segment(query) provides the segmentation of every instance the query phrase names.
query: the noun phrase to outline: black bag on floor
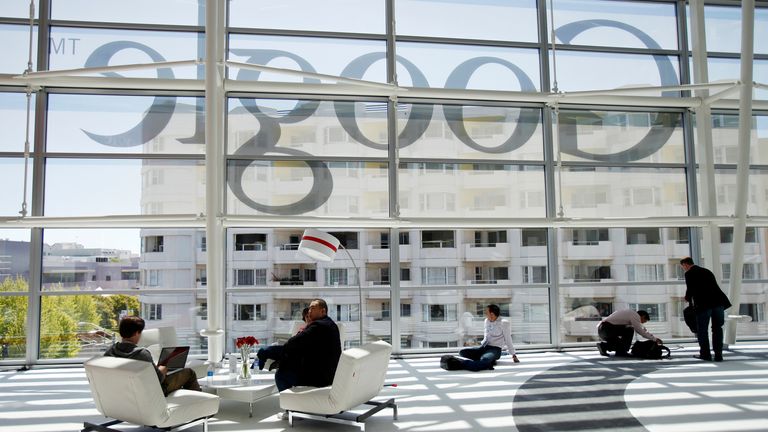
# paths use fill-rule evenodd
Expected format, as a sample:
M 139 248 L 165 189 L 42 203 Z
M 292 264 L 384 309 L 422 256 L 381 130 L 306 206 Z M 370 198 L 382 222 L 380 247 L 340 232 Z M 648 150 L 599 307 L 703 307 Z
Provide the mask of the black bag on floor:
M 697 322 L 696 313 L 694 307 L 689 303 L 683 310 L 683 315 L 685 323 L 694 334 L 697 332 Z
M 666 346 L 657 344 L 655 341 L 648 340 L 636 341 L 630 350 L 633 357 L 645 359 L 654 359 L 671 358 L 671 351 Z M 666 349 L 666 355 L 662 354 Z

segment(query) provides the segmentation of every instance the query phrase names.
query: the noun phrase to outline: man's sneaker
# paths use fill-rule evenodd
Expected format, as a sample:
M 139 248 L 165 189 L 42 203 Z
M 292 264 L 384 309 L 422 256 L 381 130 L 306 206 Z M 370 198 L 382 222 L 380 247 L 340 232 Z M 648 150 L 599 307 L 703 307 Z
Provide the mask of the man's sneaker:
M 609 357 L 609 355 L 606 349 L 605 343 L 604 342 L 600 342 L 596 344 L 601 356 Z
M 520 361 L 517 357 L 516 355 L 511 356 L 513 357 L 514 364 L 515 363 L 519 363 Z
M 722 355 L 717 355 L 717 353 L 714 357 L 714 361 L 717 362 L 722 362 L 723 360 L 723 359 Z
M 277 416 L 278 420 L 288 420 L 289 418 L 289 414 L 287 410 L 286 410 L 278 413 Z

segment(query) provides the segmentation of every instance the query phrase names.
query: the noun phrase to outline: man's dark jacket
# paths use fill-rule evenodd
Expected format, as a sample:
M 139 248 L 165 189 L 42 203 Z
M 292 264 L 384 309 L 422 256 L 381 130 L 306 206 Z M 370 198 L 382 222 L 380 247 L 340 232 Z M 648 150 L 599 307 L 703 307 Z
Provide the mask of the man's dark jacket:
M 719 286 L 713 273 L 709 270 L 705 268 L 694 265 L 685 273 L 686 289 L 685 300 L 693 302 L 694 307 L 698 310 L 708 309 L 721 306 L 727 309 L 731 307 L 731 303 Z
M 305 329 L 289 339 L 284 345 L 283 357 L 280 361 L 280 368 L 288 368 L 297 374 L 298 378 L 297 385 L 320 387 L 328 386 L 332 383 L 341 353 L 340 336 L 338 327 L 332 319 L 328 316 L 314 321 L 307 325 Z

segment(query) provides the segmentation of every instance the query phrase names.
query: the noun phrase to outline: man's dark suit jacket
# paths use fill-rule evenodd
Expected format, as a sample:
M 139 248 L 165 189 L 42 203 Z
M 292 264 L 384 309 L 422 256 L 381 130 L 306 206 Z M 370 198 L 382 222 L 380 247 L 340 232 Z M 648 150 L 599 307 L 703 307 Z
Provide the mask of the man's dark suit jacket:
M 324 387 L 332 383 L 341 353 L 339 329 L 333 320 L 328 316 L 314 321 L 307 325 L 305 329 L 289 339 L 284 345 L 283 357 L 280 361 L 280 368 L 288 368 L 299 376 L 297 385 Z
M 686 288 L 687 287 L 685 298 L 688 302 L 692 301 L 694 306 L 698 310 L 707 309 L 719 306 L 723 306 L 726 309 L 730 307 L 731 303 L 719 286 L 713 273 L 709 270 L 705 268 L 694 265 L 685 273 Z

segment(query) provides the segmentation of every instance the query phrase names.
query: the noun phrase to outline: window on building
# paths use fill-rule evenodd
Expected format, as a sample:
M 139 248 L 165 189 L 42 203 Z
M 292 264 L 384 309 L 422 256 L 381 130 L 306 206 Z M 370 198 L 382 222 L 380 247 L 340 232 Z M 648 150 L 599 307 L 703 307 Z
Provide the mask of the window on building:
M 422 341 L 422 348 L 453 348 L 458 347 L 458 342 L 454 341 L 441 342 L 437 341 Z
M 760 265 L 759 263 L 744 263 L 742 269 L 742 280 L 752 280 L 761 278 Z M 722 279 L 725 281 L 729 280 L 731 276 L 731 263 L 722 263 Z
M 144 319 L 148 321 L 162 320 L 162 304 L 142 304 L 142 314 Z
M 660 228 L 626 228 L 627 245 L 661 244 Z
M 574 245 L 596 245 L 603 241 L 609 241 L 609 232 L 607 228 L 601 229 L 573 229 L 570 234 Z
M 522 266 L 523 273 L 523 283 L 546 283 L 548 279 L 546 266 Z
M 672 239 L 678 244 L 690 244 L 690 228 L 678 227 L 676 228 L 672 228 Z
M 489 304 L 496 304 L 500 309 L 500 317 L 510 317 L 510 304 L 497 300 L 489 300 L 485 302 L 475 302 L 475 316 L 480 318 L 484 318 L 486 309 Z
M 234 321 L 257 321 L 266 320 L 266 304 L 233 304 L 234 314 Z
M 631 264 L 627 265 L 628 275 L 628 281 L 657 281 L 665 279 L 664 270 L 664 264 Z
M 507 243 L 507 232 L 504 230 L 500 231 L 474 231 L 474 247 L 495 247 L 497 243 Z
M 410 268 L 401 267 L 400 272 L 400 280 L 403 281 L 410 281 L 411 279 L 411 273 Z
M 390 306 L 390 302 L 386 301 L 388 302 L 381 302 L 381 305 L 380 320 L 389 320 L 391 317 L 390 312 L 391 308 Z
M 196 315 L 202 320 L 207 320 L 207 302 L 202 302 L 197 309 Z
M 334 321 L 346 322 L 359 320 L 359 304 L 337 304 L 335 305 L 329 305 L 329 314 Z
M 258 286 L 266 286 L 267 284 L 267 269 L 261 268 L 263 269 L 254 269 L 254 274 L 253 285 Z
M 148 270 L 147 273 L 147 285 L 150 286 L 158 286 L 162 285 L 162 271 L 160 270 Z
M 523 305 L 523 321 L 527 323 L 542 322 L 549 322 L 549 312 L 547 304 L 531 303 L 527 303 Z
M 423 304 L 423 321 L 428 322 L 451 321 L 457 321 L 457 304 Z
M 530 246 L 547 246 L 547 229 L 522 229 L 521 232 L 521 243 L 523 247 Z
M 257 233 L 249 233 L 245 234 L 235 234 L 235 251 L 262 251 L 266 250 L 267 234 Z
M 402 245 L 406 245 L 410 244 L 410 233 L 408 232 L 400 232 L 399 235 L 399 244 Z
M 443 231 L 422 231 L 422 248 L 455 248 L 455 242 L 454 238 L 455 234 L 453 230 L 445 230 Z
M 204 234 L 202 237 L 201 235 L 199 246 L 202 252 L 206 252 L 207 250 L 207 238 Z
M 739 315 L 747 315 L 752 317 L 752 322 L 764 322 L 764 313 L 765 303 L 741 303 L 739 309 Z
M 733 243 L 733 227 L 720 227 L 720 239 L 721 243 Z M 745 243 L 757 243 L 757 233 L 755 227 L 746 227 L 745 238 Z
M 325 269 L 326 284 L 331 286 L 336 285 L 349 285 L 356 284 L 355 278 L 356 272 L 349 272 L 349 269 L 345 268 L 332 268 L 328 269 Z
M 456 267 L 426 267 L 421 269 L 422 271 L 422 284 L 427 285 L 451 285 L 456 284 Z
M 573 280 L 581 282 L 590 282 L 599 281 L 603 279 L 611 279 L 611 267 L 606 265 L 590 264 L 576 264 L 569 268 Z
M 409 303 L 401 303 L 400 308 L 400 316 L 403 317 L 411 317 L 411 304 Z
M 254 269 L 236 269 L 236 281 L 235 286 L 254 286 Z
M 356 232 L 332 232 L 328 233 L 335 237 L 339 240 L 341 245 L 348 249 L 359 249 L 359 239 L 358 241 L 359 234 Z
M 629 303 L 629 308 L 635 310 L 635 311 L 644 310 L 649 313 L 650 321 L 660 322 L 667 321 L 666 316 L 666 304 L 643 304 Z
M 144 253 L 156 253 L 164 251 L 164 236 L 147 236 L 143 238 L 144 242 Z

